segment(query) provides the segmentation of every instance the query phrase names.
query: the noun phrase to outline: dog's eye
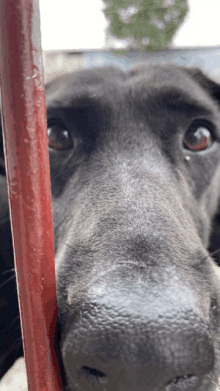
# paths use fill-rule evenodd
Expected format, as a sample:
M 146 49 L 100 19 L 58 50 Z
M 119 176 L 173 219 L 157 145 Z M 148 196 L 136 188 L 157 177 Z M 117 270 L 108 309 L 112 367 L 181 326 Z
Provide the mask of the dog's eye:
M 188 130 L 183 139 L 184 147 L 193 151 L 200 151 L 209 148 L 212 144 L 213 140 L 212 135 L 209 129 L 205 126 L 201 124 L 193 124 Z
M 53 122 L 55 123 L 49 123 L 48 126 L 47 130 L 48 136 L 48 144 L 51 148 L 59 150 L 65 150 L 71 148 L 73 145 L 73 140 L 69 132 L 64 124 L 57 122 Z

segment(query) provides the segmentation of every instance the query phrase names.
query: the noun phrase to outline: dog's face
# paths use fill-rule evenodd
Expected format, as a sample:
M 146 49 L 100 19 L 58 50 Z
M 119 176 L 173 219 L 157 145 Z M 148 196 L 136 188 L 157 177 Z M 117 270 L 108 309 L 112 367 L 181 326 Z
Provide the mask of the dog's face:
M 213 220 L 218 210 L 220 188 L 220 87 L 198 71 L 174 67 L 176 66 L 141 66 L 126 73 L 114 68 L 106 68 L 83 71 L 56 79 L 46 86 L 48 124 L 56 257 L 56 271 L 59 317 L 58 336 L 64 389 L 70 391 L 111 390 L 128 391 L 219 391 L 218 380 L 220 373 L 220 281 L 218 269 L 208 251 Z M 215 235 L 214 246 L 218 239 Z

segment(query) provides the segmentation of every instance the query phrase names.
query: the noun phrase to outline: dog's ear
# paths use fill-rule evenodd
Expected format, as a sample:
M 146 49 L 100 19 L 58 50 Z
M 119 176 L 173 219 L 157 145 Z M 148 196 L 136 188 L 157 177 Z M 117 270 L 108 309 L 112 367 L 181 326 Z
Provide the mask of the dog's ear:
M 203 88 L 208 92 L 209 92 L 212 97 L 220 103 L 220 77 L 219 79 L 219 83 L 213 79 L 204 74 L 199 68 L 189 67 L 191 68 L 182 68 L 184 71 L 185 72 L 189 75 Z

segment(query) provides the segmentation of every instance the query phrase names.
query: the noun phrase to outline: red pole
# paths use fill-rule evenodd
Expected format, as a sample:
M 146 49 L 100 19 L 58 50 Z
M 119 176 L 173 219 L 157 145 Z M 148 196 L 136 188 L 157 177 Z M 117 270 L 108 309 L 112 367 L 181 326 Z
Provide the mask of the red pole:
M 40 37 L 40 24 L 38 0 L 0 0 L 0 61 L 4 136 L 7 176 L 14 250 L 19 297 L 23 339 L 29 389 L 31 391 L 56 391 L 61 388 L 58 364 L 54 348 L 54 338 L 57 308 L 56 301 L 52 217 L 49 168 L 46 128 L 45 99 L 42 72 L 42 63 Z

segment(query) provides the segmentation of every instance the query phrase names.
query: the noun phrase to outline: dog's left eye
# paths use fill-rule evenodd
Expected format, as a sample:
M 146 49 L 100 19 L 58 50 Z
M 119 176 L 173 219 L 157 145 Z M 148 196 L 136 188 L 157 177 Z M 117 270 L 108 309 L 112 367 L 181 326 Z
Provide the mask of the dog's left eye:
M 48 144 L 51 148 L 59 150 L 65 150 L 71 148 L 73 145 L 73 141 L 72 137 L 67 129 L 64 124 L 56 122 L 52 123 L 54 122 L 48 124 L 47 132 L 48 134 Z
M 200 151 L 208 148 L 212 145 L 213 141 L 212 135 L 209 129 L 205 126 L 201 124 L 193 124 L 188 130 L 185 135 L 183 139 L 183 141 L 184 147 L 193 151 Z

